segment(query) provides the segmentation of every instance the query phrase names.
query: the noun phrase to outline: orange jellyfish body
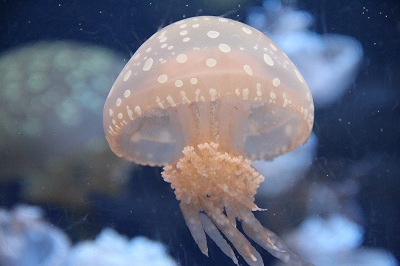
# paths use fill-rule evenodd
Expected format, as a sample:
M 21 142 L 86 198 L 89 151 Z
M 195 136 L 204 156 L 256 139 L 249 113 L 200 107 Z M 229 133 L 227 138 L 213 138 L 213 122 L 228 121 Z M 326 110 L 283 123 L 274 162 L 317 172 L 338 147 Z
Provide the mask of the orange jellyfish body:
M 107 98 L 104 109 L 104 130 L 111 149 L 119 156 L 140 164 L 164 166 L 163 179 L 169 182 L 174 190 L 186 223 L 194 239 L 203 253 L 208 254 L 206 233 L 235 264 L 239 264 L 231 245 L 249 265 L 263 265 L 262 258 L 248 240 L 236 227 L 236 220 L 241 222 L 244 233 L 275 256 L 292 265 L 308 265 L 297 256 L 288 250 L 279 238 L 261 225 L 251 211 L 261 210 L 254 203 L 255 192 L 264 177 L 251 166 L 251 159 L 270 159 L 293 149 L 307 140 L 312 130 L 314 109 L 311 95 L 307 85 L 296 67 L 274 42 L 257 30 L 239 22 L 223 18 L 205 16 L 186 19 L 169 25 L 153 35 L 138 49 L 116 80 Z

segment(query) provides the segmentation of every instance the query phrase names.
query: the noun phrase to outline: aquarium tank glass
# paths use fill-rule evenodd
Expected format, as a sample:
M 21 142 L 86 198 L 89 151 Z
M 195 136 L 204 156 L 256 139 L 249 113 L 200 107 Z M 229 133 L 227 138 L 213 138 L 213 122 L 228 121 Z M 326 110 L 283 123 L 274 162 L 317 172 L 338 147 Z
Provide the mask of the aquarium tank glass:
M 0 266 L 69 266 L 86 265 L 119 266 L 261 265 L 398 266 L 400 258 L 400 4 L 397 0 L 367 1 L 269 0 L 148 0 L 48 1 L 2 0 L 0 8 Z

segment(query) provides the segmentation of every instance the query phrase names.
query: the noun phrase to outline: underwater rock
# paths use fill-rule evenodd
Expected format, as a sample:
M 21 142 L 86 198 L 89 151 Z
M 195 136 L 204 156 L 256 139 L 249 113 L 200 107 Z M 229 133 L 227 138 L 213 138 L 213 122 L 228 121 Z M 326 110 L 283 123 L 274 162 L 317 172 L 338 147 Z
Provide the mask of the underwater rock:
M 65 266 L 93 265 L 102 266 L 139 266 L 143 265 L 156 266 L 173 266 L 177 265 L 173 259 L 168 254 L 164 245 L 158 242 L 150 240 L 144 237 L 135 237 L 130 240 L 125 237 L 120 235 L 112 229 L 106 227 L 98 236 L 95 241 L 86 241 L 79 243 L 73 247 L 71 251 Z
M 173 259 L 169 255 L 165 247 L 162 243 L 139 236 L 135 237 L 130 240 L 109 228 L 104 229 L 98 236 L 95 241 L 83 241 L 72 247 L 67 235 L 61 230 L 45 221 L 43 211 L 38 206 L 19 205 L 9 211 L 0 208 L 0 265 L 5 266 L 75 266 L 86 265 L 109 266 L 130 266 L 134 265 L 165 266 L 173 266 L 177 265 Z
M 69 250 L 70 242 L 66 235 L 59 229 L 49 224 L 43 220 L 43 213 L 41 209 L 37 207 L 25 205 L 20 205 L 9 211 L 0 208 L 0 265 L 15 266 L 62 266 Z
M 364 230 L 360 225 L 342 215 L 333 213 L 329 216 L 324 218 L 315 216 L 310 217 L 303 222 L 299 227 L 285 237 L 289 246 L 299 254 L 316 265 L 333 266 L 373 266 L 377 265 L 382 266 L 396 266 L 399 264 L 391 253 L 383 249 L 360 247 L 362 243 Z M 278 262 L 276 265 L 284 266 Z M 311 239 L 314 241 L 307 241 Z

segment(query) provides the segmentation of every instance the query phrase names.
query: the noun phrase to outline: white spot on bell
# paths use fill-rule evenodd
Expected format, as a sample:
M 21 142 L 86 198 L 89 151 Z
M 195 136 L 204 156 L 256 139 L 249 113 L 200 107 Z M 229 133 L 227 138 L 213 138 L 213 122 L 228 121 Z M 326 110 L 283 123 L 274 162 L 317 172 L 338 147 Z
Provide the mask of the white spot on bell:
M 190 81 L 190 83 L 194 85 L 195 83 L 196 85 L 198 81 L 197 78 L 191 78 Z
M 157 95 L 156 100 L 156 102 L 160 108 L 164 109 L 164 108 L 163 104 L 161 100 Z
M 162 32 L 161 32 L 159 36 L 158 35 L 158 39 L 159 39 L 163 38 L 167 31 L 166 30 Z
M 132 71 L 130 69 L 129 72 L 128 70 L 124 76 L 123 81 L 127 81 L 131 75 Z
M 165 83 L 168 79 L 167 75 L 163 74 L 159 76 L 157 80 L 159 83 Z
M 167 98 L 166 98 L 169 104 L 174 107 L 175 105 L 176 107 L 176 105 L 171 95 L 168 95 Z
M 268 54 L 264 54 L 264 58 L 265 64 L 266 62 L 269 66 L 273 66 L 274 65 L 274 61 L 272 59 Z
M 310 102 L 311 100 L 311 96 L 309 92 L 307 92 L 306 95 L 308 101 Z
M 118 98 L 116 101 L 116 106 L 119 107 L 120 106 L 122 101 L 121 98 Z
M 201 89 L 196 89 L 195 94 L 195 101 L 198 102 L 199 100 L 199 96 L 201 91 L 199 90 Z
M 134 109 L 135 112 L 139 115 L 141 115 L 141 108 L 138 106 L 137 105 Z
M 242 90 L 243 99 L 246 100 L 248 100 L 249 91 L 248 88 L 246 88 Z
M 125 90 L 124 95 L 125 98 L 128 98 L 130 96 L 131 92 L 130 90 Z
M 129 106 L 126 106 L 128 116 L 130 120 L 131 120 L 135 119 L 133 118 L 133 114 L 132 110 L 129 109 Z
M 297 77 L 301 83 L 304 83 L 304 80 L 302 76 L 298 70 L 296 69 L 294 69 L 294 71 Z
M 253 74 L 253 72 L 250 66 L 248 65 L 244 65 L 243 68 L 248 75 L 252 76 Z
M 261 97 L 262 96 L 261 85 L 260 83 L 257 83 L 256 88 L 256 93 L 258 97 Z
M 209 38 L 213 38 L 213 39 L 218 37 L 219 36 L 219 32 L 215 31 L 209 31 L 208 30 L 207 35 Z
M 175 86 L 178 87 L 178 88 L 183 86 L 183 84 L 182 80 L 176 80 L 175 82 Z
M 283 96 L 284 101 L 282 106 L 285 107 L 289 104 L 289 100 L 288 100 L 286 92 L 284 92 L 282 96 Z
M 273 86 L 278 87 L 280 84 L 280 79 L 278 78 L 274 78 L 272 82 L 273 84 Z
M 148 58 L 145 63 L 143 67 L 143 70 L 146 71 L 150 70 L 153 64 L 153 60 L 152 58 Z
M 179 63 L 185 63 L 187 61 L 188 57 L 184 54 L 180 54 L 176 57 L 176 61 Z
M 209 67 L 214 67 L 217 63 L 217 61 L 213 58 L 208 58 L 206 61 L 206 65 Z
M 215 89 L 211 88 L 210 90 L 209 88 L 209 92 L 211 100 L 211 101 L 215 101 L 216 100 L 217 92 Z
M 276 95 L 273 90 L 272 92 L 271 90 L 270 94 L 270 98 L 273 100 L 277 99 L 276 98 Z
M 191 103 L 189 99 L 186 97 L 186 95 L 185 91 L 180 91 L 180 94 L 182 99 L 182 103 L 185 104 L 189 104 Z
M 222 43 L 223 44 L 219 44 L 219 50 L 225 53 L 227 53 L 231 51 L 231 49 L 229 45 Z
M 252 33 L 252 29 L 251 31 L 248 27 L 244 27 L 243 25 L 242 29 L 245 33 L 250 34 Z

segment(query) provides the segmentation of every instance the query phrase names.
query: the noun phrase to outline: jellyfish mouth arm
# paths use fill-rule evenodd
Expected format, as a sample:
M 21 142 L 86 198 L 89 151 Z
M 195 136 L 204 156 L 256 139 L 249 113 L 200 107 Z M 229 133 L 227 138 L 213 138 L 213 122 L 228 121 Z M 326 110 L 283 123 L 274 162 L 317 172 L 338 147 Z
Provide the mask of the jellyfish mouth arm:
M 252 212 L 245 208 L 240 207 L 240 216 L 242 220 L 242 228 L 245 234 L 255 242 L 266 250 L 271 254 L 289 265 L 298 266 L 312 266 L 314 265 L 304 260 L 300 257 L 291 251 L 289 249 L 283 241 L 274 233 L 261 225 L 261 223 L 257 220 Z
M 236 227 L 236 219 L 241 222 L 245 234 L 276 257 L 293 265 L 311 265 L 302 263 L 301 259 L 289 251 L 280 239 L 270 231 L 263 227 L 255 217 L 251 211 L 260 210 L 254 202 L 254 196 L 259 185 L 265 178 L 251 166 L 251 161 L 239 156 L 221 151 L 218 144 L 212 142 L 199 144 L 195 146 L 186 146 L 183 151 L 183 156 L 174 164 L 167 165 L 162 173 L 164 180 L 170 183 L 180 203 L 180 208 L 191 233 L 193 237 L 203 254 L 208 255 L 206 234 L 214 241 L 221 250 L 237 264 L 238 262 L 234 252 L 226 238 L 249 265 L 259 266 L 264 265 L 261 256 L 242 233 Z
M 207 256 L 208 256 L 208 249 L 206 240 L 206 236 L 204 231 L 204 227 L 202 221 L 200 220 L 200 216 L 199 209 L 189 205 L 183 202 L 180 202 L 180 208 L 183 215 L 185 221 L 190 231 L 193 238 L 203 254 Z

